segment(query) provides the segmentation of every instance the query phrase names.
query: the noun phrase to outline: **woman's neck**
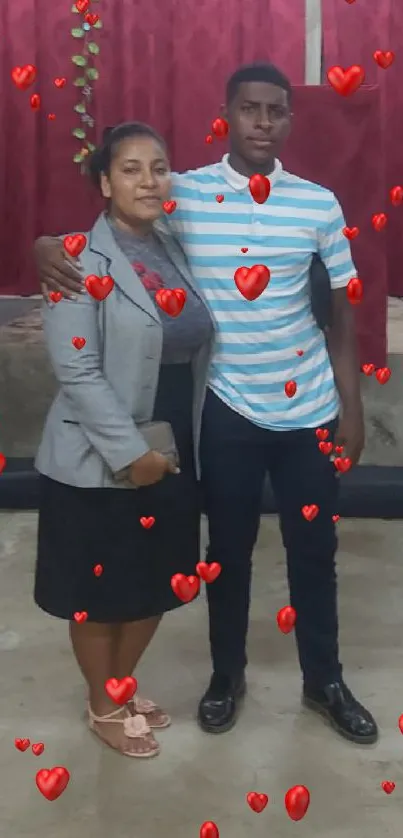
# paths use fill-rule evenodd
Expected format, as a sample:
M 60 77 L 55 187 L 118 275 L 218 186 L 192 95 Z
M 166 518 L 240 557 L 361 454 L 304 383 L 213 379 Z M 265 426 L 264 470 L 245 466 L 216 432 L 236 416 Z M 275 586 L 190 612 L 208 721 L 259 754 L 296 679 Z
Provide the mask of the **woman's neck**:
M 123 233 L 145 239 L 151 234 L 153 227 L 153 222 L 144 222 L 140 221 L 136 222 L 128 222 L 109 213 L 107 215 L 112 225 L 119 231 Z

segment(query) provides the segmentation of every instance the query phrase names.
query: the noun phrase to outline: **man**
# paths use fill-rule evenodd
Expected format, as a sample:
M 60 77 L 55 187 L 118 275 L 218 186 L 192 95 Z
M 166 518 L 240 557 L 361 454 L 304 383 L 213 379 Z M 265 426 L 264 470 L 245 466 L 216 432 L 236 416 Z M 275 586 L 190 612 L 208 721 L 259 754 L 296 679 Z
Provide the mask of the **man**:
M 209 530 L 208 560 L 220 562 L 223 571 L 214 583 L 207 586 L 213 677 L 199 705 L 198 721 L 204 731 L 220 733 L 233 727 L 246 688 L 245 675 L 252 553 L 258 533 L 263 482 L 268 469 L 276 501 L 287 559 L 291 603 L 297 612 L 296 636 L 303 679 L 303 703 L 323 714 L 344 737 L 365 745 L 377 741 L 377 725 L 369 712 L 355 699 L 343 681 L 339 660 L 335 557 L 337 542 L 333 517 L 337 512 L 337 470 L 319 442 L 331 441 L 343 447 L 343 457 L 357 464 L 365 439 L 353 314 L 345 286 L 356 273 L 342 229 L 345 223 L 339 203 L 329 190 L 285 172 L 278 157 L 291 125 L 291 88 L 288 79 L 272 65 L 251 65 L 240 68 L 228 81 L 224 115 L 229 125 L 230 153 L 219 163 L 174 176 L 173 198 L 178 206 L 167 222 L 183 246 L 195 278 L 215 316 L 218 328 L 218 339 L 205 406 L 201 442 L 202 477 Z M 318 253 L 329 272 L 332 289 L 333 324 L 326 341 L 312 315 L 309 298 L 309 269 L 313 253 Z M 39 273 L 46 290 L 78 291 L 77 276 L 63 257 L 59 243 L 41 239 L 37 244 Z M 237 267 L 267 264 L 272 276 L 266 289 L 255 301 L 246 301 L 233 282 Z M 270 178 L 271 193 L 265 204 L 256 203 L 251 196 L 248 179 L 257 172 Z M 297 384 L 295 395 L 289 395 L 292 380 Z

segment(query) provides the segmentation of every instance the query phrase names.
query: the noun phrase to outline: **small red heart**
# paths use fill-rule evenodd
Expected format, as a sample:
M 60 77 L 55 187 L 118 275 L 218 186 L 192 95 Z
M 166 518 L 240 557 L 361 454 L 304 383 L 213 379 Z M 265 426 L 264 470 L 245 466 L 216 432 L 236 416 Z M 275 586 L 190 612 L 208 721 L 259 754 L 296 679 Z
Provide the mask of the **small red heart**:
M 392 203 L 395 207 L 399 206 L 402 202 L 403 198 L 403 187 L 401 186 L 394 186 L 390 191 L 390 198 Z
M 292 820 L 297 821 L 301 820 L 305 815 L 310 803 L 310 793 L 306 786 L 298 785 L 288 790 L 285 796 L 285 806 L 289 816 Z
M 335 448 L 335 453 L 341 455 L 343 453 L 344 447 L 345 446 L 340 445 L 336 445 Z
M 235 284 L 240 292 L 247 300 L 252 301 L 256 300 L 263 292 L 269 283 L 270 277 L 270 271 L 265 265 L 255 265 L 251 268 L 241 267 L 237 269 L 234 276 Z
M 36 743 L 32 745 L 32 751 L 36 757 L 42 754 L 44 750 L 44 744 L 42 743 Z
M 0 474 L 2 473 L 5 467 L 7 460 L 6 462 L 6 458 L 4 454 L 0 453 Z
M 206 144 L 212 144 L 213 140 L 212 134 L 211 136 L 210 134 L 206 136 L 205 139 Z
M 266 794 L 255 792 L 249 792 L 246 796 L 247 803 L 253 811 L 257 813 L 261 813 L 266 807 L 268 803 L 269 798 Z
M 335 91 L 344 96 L 352 95 L 361 85 L 365 78 L 365 73 L 363 68 L 358 65 L 353 65 L 346 69 L 344 69 L 340 66 L 337 65 L 330 68 L 327 73 L 327 77 L 329 82 Z
M 12 79 L 16 85 L 20 90 L 27 90 L 29 86 L 33 84 L 36 78 L 36 66 L 28 64 L 21 67 L 19 66 L 14 67 L 11 73 Z
M 336 514 L 332 516 L 332 520 L 335 524 L 336 523 L 339 521 L 340 518 L 340 515 Z
M 71 776 L 65 767 L 55 767 L 51 769 L 42 769 L 37 772 L 36 777 L 36 784 L 39 790 L 46 799 L 50 801 L 54 801 L 63 793 L 67 786 Z
M 334 459 L 334 465 L 338 472 L 345 473 L 350 470 L 352 466 L 352 462 L 350 458 L 344 457 L 346 458 L 338 457 Z
M 73 616 L 74 616 L 74 620 L 78 623 L 82 623 L 86 621 L 88 617 L 88 613 L 85 611 L 81 611 L 83 612 L 75 612 Z
M 323 454 L 328 455 L 332 452 L 333 446 L 331 442 L 326 442 L 322 441 L 320 442 L 319 443 L 319 449 Z
M 114 286 L 114 280 L 108 275 L 100 277 L 93 275 L 88 275 L 85 280 L 85 285 L 90 295 L 95 299 L 102 302 L 111 292 Z
M 384 228 L 387 222 L 387 215 L 384 213 L 377 213 L 379 214 L 374 214 L 372 217 L 372 224 L 375 230 L 379 232 L 380 231 Z
M 216 200 L 218 203 L 222 203 L 224 200 L 224 195 L 220 194 L 218 195 L 216 195 Z
M 39 110 L 41 105 L 41 98 L 39 94 L 33 94 L 30 98 L 30 105 L 32 110 Z
M 55 120 L 56 116 L 54 113 L 53 113 L 49 113 L 47 117 L 49 121 L 50 120 L 52 121 Z
M 54 79 L 54 83 L 56 87 L 60 89 L 64 87 L 67 81 L 65 77 L 58 77 Z
M 376 50 L 373 54 L 373 57 L 380 68 L 387 69 L 392 64 L 395 58 L 395 53 L 391 51 Z
M 186 576 L 180 572 L 172 576 L 171 581 L 171 586 L 173 591 L 179 599 L 184 602 L 191 602 L 199 591 L 200 585 L 200 580 L 198 576 Z
M 270 194 L 271 189 L 271 185 L 269 180 L 266 176 L 259 174 L 254 174 L 249 180 L 249 189 L 252 197 L 255 202 L 261 204 L 265 203 L 268 198 Z
M 398 726 L 399 728 L 401 733 L 403 734 L 403 714 L 401 714 L 398 720 Z
M 68 235 L 64 237 L 63 242 L 63 246 L 70 256 L 75 257 L 79 256 L 84 249 L 87 243 L 87 239 L 85 235 L 81 234 L 76 234 L 74 235 Z
M 373 364 L 363 364 L 361 368 L 363 373 L 367 376 L 371 376 L 375 370 L 375 365 Z
M 304 355 L 304 351 L 302 350 L 297 350 L 296 353 L 299 357 L 302 357 Z
M 96 14 L 92 13 L 87 13 L 85 16 L 85 22 L 89 24 L 90 26 L 94 26 L 98 21 L 100 17 Z
M 137 680 L 131 676 L 127 676 L 121 679 L 111 678 L 106 681 L 105 686 L 105 690 L 110 699 L 119 705 L 124 705 L 132 699 L 137 689 Z
M 395 787 L 395 783 L 391 781 L 383 781 L 381 785 L 385 793 L 389 795 L 390 794 L 394 791 Z
M 220 139 L 224 139 L 227 135 L 229 131 L 229 124 L 227 120 L 223 118 L 219 117 L 213 121 L 212 126 L 212 131 L 215 136 Z
M 177 206 L 177 205 L 176 201 L 172 200 L 168 201 L 163 202 L 163 210 L 164 210 L 166 214 L 172 214 L 175 210 Z
M 292 398 L 295 394 L 297 390 L 297 385 L 295 381 L 291 380 L 286 382 L 284 389 L 286 394 L 288 398 Z
M 30 744 L 30 739 L 28 738 L 16 738 L 14 743 L 16 748 L 22 752 L 24 752 L 29 748 Z
M 199 575 L 204 582 L 209 583 L 213 582 L 217 579 L 221 572 L 222 568 L 220 564 L 216 562 L 209 563 L 205 562 L 199 562 L 196 566 L 196 570 Z
M 51 291 L 49 295 L 49 299 L 56 304 L 62 300 L 62 293 L 59 291 Z
M 343 231 L 343 235 L 349 240 L 352 240 L 356 238 L 359 234 L 359 228 L 355 226 L 356 227 L 344 227 L 342 233 Z
M 349 301 L 352 305 L 356 305 L 362 302 L 363 296 L 363 282 L 357 277 L 353 277 L 349 282 L 347 286 L 347 296 Z
M 84 347 L 86 343 L 86 339 L 82 337 L 76 336 L 72 338 L 72 343 L 74 347 L 78 350 L 80 350 Z
M 290 606 L 286 606 L 278 611 L 277 616 L 277 621 L 278 627 L 282 633 L 287 634 L 291 632 L 295 625 L 296 619 L 296 612 L 294 608 Z
M 203 823 L 200 828 L 200 838 L 219 838 L 219 832 L 218 828 L 214 822 L 209 821 Z
M 323 441 L 324 441 L 328 438 L 329 434 L 329 430 L 327 429 L 321 428 L 317 428 L 315 433 L 318 440 Z
M 100 564 L 98 564 L 94 566 L 93 570 L 94 574 L 96 577 L 100 577 L 102 575 L 103 571 L 103 566 Z
M 241 247 L 241 252 L 244 254 L 248 252 L 249 248 L 247 247 Z
M 152 516 L 146 517 L 144 516 L 140 518 L 140 522 L 142 526 L 146 529 L 149 529 L 153 526 L 155 522 L 155 518 Z
M 319 508 L 316 504 L 312 504 L 310 505 L 306 505 L 302 507 L 302 513 L 306 520 L 310 522 L 314 520 L 318 514 L 319 512 Z
M 76 0 L 75 6 L 80 13 L 82 13 L 86 12 L 89 7 L 90 3 L 90 0 Z
M 351 5 L 352 4 L 356 1 L 354 0 L 346 0 L 344 1 Z
M 376 371 L 375 375 L 377 379 L 380 384 L 386 384 L 389 380 L 391 376 L 391 372 L 390 368 L 384 367 L 386 368 L 380 368 Z
M 186 291 L 182 288 L 170 289 L 161 289 L 156 292 L 155 299 L 160 308 L 166 313 L 171 316 L 174 317 L 178 316 L 181 312 L 185 304 L 187 295 Z

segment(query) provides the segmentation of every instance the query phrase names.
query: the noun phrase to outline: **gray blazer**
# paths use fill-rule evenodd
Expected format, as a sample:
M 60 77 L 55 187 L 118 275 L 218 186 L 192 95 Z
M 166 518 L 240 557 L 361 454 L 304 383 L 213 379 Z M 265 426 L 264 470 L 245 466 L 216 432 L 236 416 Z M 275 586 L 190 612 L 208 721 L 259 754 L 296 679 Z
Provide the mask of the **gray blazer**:
M 87 237 L 87 246 L 80 256 L 83 275 L 111 275 L 115 283 L 113 290 L 103 302 L 97 302 L 87 291 L 77 299 L 43 303 L 43 320 L 45 337 L 52 364 L 60 389 L 48 413 L 35 464 L 39 472 L 65 484 L 81 487 L 108 487 L 117 486 L 113 475 L 150 450 L 136 424 L 152 419 L 160 368 L 163 334 L 161 321 L 156 307 L 126 257 L 118 247 L 102 212 Z M 200 467 L 198 453 L 202 412 L 215 338 L 215 321 L 209 311 L 214 329 L 212 339 L 199 350 L 192 363 L 194 380 L 193 427 L 196 472 L 200 478 Z M 162 223 L 156 222 L 155 231 L 166 251 L 180 273 L 205 303 L 194 282 L 181 248 Z M 86 338 L 85 348 L 78 350 L 71 344 L 74 336 Z

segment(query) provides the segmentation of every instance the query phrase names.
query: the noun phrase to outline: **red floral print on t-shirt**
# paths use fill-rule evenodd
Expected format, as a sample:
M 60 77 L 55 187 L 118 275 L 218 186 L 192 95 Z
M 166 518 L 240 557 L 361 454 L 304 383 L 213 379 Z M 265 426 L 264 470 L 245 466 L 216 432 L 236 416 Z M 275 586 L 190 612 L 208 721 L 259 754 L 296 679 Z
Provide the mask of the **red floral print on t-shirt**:
M 141 280 L 143 285 L 147 290 L 152 291 L 157 291 L 165 286 L 160 275 L 156 272 L 148 272 L 144 264 L 135 262 L 132 265 L 133 268 L 139 276 Z

